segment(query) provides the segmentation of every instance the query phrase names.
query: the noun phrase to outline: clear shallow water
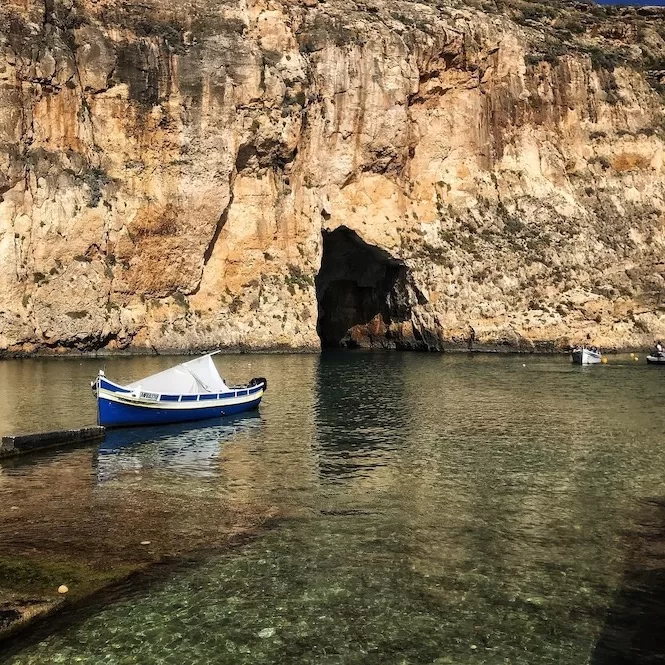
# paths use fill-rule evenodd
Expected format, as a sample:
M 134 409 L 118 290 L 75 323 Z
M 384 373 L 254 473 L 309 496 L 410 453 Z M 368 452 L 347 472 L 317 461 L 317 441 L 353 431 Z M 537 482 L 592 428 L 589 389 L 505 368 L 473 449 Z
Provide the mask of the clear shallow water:
M 206 663 L 624 663 L 650 657 L 653 646 L 631 642 L 630 659 L 621 631 L 625 594 L 642 624 L 654 620 L 664 587 L 646 583 L 641 571 L 657 567 L 659 554 L 645 550 L 644 522 L 658 522 L 661 513 L 646 500 L 665 495 L 665 452 L 663 445 L 665 378 L 660 370 L 615 357 L 605 367 L 575 368 L 565 358 L 361 353 L 314 356 L 228 356 L 218 360 L 231 381 L 265 375 L 271 385 L 259 414 L 204 426 L 114 433 L 89 458 L 85 470 L 73 466 L 98 495 L 108 488 L 131 499 L 142 485 L 170 496 L 215 494 L 232 506 L 250 502 L 273 506 L 280 517 L 269 531 L 242 547 L 214 555 L 155 584 L 134 586 L 108 606 L 80 612 L 71 623 L 12 657 L 10 663 Z M 85 424 L 95 420 L 87 380 L 101 361 L 29 361 L 0 364 L 0 387 L 13 386 L 0 400 L 14 427 L 30 430 L 36 417 L 47 426 Z M 107 375 L 124 381 L 172 363 L 166 358 L 106 359 Z M 45 398 L 37 405 L 20 390 L 36 379 L 57 382 L 69 396 L 60 408 Z M 19 481 L 35 482 L 29 471 L 15 465 L 0 475 L 0 507 L 12 503 Z M 67 453 L 53 454 L 41 463 L 67 465 Z

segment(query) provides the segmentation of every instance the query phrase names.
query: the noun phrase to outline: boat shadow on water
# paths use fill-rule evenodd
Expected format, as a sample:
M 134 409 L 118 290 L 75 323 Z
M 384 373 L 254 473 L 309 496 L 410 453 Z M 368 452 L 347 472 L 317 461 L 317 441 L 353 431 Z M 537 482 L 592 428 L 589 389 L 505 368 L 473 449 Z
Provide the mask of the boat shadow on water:
M 220 454 L 220 444 L 242 433 L 258 430 L 263 425 L 259 413 L 254 413 L 224 418 L 223 422 L 209 420 L 199 422 L 109 430 L 96 452 L 95 461 L 98 482 L 106 482 L 115 478 L 122 473 L 151 468 L 160 468 L 197 476 L 215 475 L 213 464 Z
M 603 628 L 589 661 L 590 665 L 644 665 L 665 662 L 665 571 L 665 498 L 649 501 L 647 515 L 636 531 L 628 535 L 631 543 L 620 588 L 615 597 L 613 605 L 609 608 Z

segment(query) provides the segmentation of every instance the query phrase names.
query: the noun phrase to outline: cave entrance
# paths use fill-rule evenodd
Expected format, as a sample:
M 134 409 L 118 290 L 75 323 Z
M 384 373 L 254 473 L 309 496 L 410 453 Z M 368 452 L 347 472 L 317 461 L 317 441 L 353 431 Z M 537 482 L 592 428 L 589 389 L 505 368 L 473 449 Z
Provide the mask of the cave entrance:
M 412 345 L 404 343 L 401 326 L 394 324 L 410 320 L 411 311 L 407 269 L 405 265 L 380 248 L 365 243 L 356 233 L 345 227 L 341 227 L 331 232 L 323 231 L 323 250 L 321 268 L 316 279 L 316 289 L 318 304 L 318 319 L 317 328 L 322 348 L 342 347 L 347 348 L 369 347 L 399 348 Z

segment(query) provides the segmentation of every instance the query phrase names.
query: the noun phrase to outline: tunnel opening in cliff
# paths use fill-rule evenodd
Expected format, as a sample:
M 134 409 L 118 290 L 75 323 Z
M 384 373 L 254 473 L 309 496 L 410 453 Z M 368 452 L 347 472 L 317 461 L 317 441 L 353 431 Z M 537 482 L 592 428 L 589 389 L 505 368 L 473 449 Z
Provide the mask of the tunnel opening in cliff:
M 364 242 L 356 233 L 345 227 L 341 227 L 331 232 L 323 231 L 323 250 L 321 268 L 316 279 L 316 291 L 318 303 L 318 319 L 317 328 L 322 348 L 370 348 L 374 347 L 393 348 L 412 347 L 404 338 L 401 323 L 411 320 L 411 310 L 407 267 L 384 250 Z

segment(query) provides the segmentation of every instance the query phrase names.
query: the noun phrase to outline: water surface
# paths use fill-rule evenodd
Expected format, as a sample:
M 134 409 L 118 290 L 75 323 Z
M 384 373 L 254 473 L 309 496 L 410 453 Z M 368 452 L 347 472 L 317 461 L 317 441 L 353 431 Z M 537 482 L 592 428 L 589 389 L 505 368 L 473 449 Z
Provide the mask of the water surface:
M 223 377 L 235 381 L 266 375 L 270 386 L 259 414 L 197 427 L 115 432 L 100 447 L 45 455 L 37 465 L 72 474 L 89 488 L 94 515 L 107 496 L 136 503 L 134 517 L 141 525 L 141 496 L 148 492 L 179 503 L 178 519 L 190 528 L 183 537 L 202 538 L 224 515 L 201 515 L 203 501 L 218 500 L 225 510 L 248 505 L 272 507 L 278 517 L 271 529 L 239 547 L 215 553 L 150 585 L 132 584 L 110 604 L 81 610 L 65 625 L 12 655 L 10 663 L 454 663 L 569 664 L 646 662 L 663 644 L 644 641 L 633 628 L 659 618 L 664 587 L 653 574 L 663 559 L 652 535 L 662 527 L 661 509 L 649 500 L 665 496 L 665 454 L 662 443 L 665 389 L 663 372 L 625 357 L 611 357 L 608 366 L 580 368 L 559 357 L 439 355 L 359 352 L 301 356 L 218 356 Z M 0 405 L 4 429 L 85 425 L 95 420 L 88 384 L 100 361 L 29 360 L 0 363 Z M 32 491 L 33 501 L 59 501 L 30 465 L 14 464 L 0 472 L 0 510 L 18 500 L 19 491 Z M 169 365 L 171 358 L 106 359 L 109 377 L 127 381 Z M 150 539 L 168 538 L 169 524 L 156 523 Z M 114 545 L 99 525 L 100 549 Z M 54 533 L 63 526 L 52 516 Z

